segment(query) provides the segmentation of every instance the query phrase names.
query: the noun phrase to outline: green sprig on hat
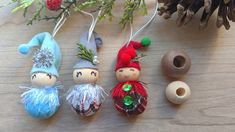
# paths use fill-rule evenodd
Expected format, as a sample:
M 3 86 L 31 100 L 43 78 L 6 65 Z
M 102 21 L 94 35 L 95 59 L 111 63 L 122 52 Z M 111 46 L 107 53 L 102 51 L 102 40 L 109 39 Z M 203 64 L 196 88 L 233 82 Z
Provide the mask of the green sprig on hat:
M 94 54 L 92 50 L 89 49 L 89 50 L 83 45 L 79 43 L 77 44 L 79 49 L 79 54 L 78 52 L 77 57 L 82 58 L 80 59 L 84 59 L 93 63 L 94 58 Z

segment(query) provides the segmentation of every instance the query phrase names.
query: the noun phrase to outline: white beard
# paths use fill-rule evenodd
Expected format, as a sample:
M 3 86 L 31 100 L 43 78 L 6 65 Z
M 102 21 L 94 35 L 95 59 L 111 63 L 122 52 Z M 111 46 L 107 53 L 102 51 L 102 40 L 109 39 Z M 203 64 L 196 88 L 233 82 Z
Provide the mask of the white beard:
M 90 106 L 95 103 L 97 106 L 102 104 L 102 103 L 104 100 L 105 99 L 104 94 L 106 94 L 102 87 L 98 85 L 94 84 L 81 84 L 73 86 L 72 90 L 70 90 L 66 98 L 67 102 L 74 108 L 79 108 L 80 111 L 85 111 L 89 110 Z

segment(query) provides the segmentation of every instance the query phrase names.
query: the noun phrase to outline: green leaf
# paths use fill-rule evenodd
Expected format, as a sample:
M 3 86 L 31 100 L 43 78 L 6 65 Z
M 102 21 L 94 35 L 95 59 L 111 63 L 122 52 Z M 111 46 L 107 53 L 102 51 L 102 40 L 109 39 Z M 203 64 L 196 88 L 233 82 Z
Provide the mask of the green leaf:
M 14 9 L 11 11 L 14 13 L 20 10 L 21 10 L 25 9 L 29 7 L 33 4 L 35 0 L 16 0 L 12 2 L 16 2 L 19 3 L 19 6 L 18 6 Z

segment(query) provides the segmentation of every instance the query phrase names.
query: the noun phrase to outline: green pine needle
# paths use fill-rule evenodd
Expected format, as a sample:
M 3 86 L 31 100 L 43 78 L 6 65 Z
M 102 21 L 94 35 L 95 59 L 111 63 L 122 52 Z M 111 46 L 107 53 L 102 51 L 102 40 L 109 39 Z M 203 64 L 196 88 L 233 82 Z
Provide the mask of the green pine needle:
M 101 7 L 101 12 L 99 16 L 99 20 L 102 20 L 106 18 L 107 16 L 109 20 L 112 21 L 113 15 L 112 11 L 114 7 L 115 1 L 116 0 L 103 0 Z
M 101 0 L 87 0 L 82 3 L 77 4 L 77 5 L 74 9 L 74 11 L 79 11 L 87 9 L 92 8 L 96 6 L 99 6 L 101 2 L 99 1 Z
M 142 15 L 146 15 L 147 13 L 147 7 L 145 3 L 145 0 L 125 0 L 124 7 L 124 12 L 120 22 L 119 22 L 123 29 L 124 28 L 125 28 L 127 24 L 133 23 L 134 15 L 135 11 L 138 10 L 140 11 Z

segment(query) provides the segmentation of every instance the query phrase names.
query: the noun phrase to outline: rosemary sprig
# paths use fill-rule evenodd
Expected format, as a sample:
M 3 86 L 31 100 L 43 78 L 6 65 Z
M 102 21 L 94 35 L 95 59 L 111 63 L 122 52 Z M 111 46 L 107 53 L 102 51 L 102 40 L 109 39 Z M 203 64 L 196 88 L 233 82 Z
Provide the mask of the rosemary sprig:
M 146 55 L 142 53 L 138 54 L 133 60 L 132 58 L 132 62 L 139 61 L 140 61 L 140 59 L 147 56 L 148 55 Z
M 89 50 L 83 45 L 79 43 L 76 45 L 78 45 L 79 53 L 77 55 L 78 58 L 84 59 L 90 61 L 92 64 L 94 59 L 94 54 L 92 50 L 89 49 Z

